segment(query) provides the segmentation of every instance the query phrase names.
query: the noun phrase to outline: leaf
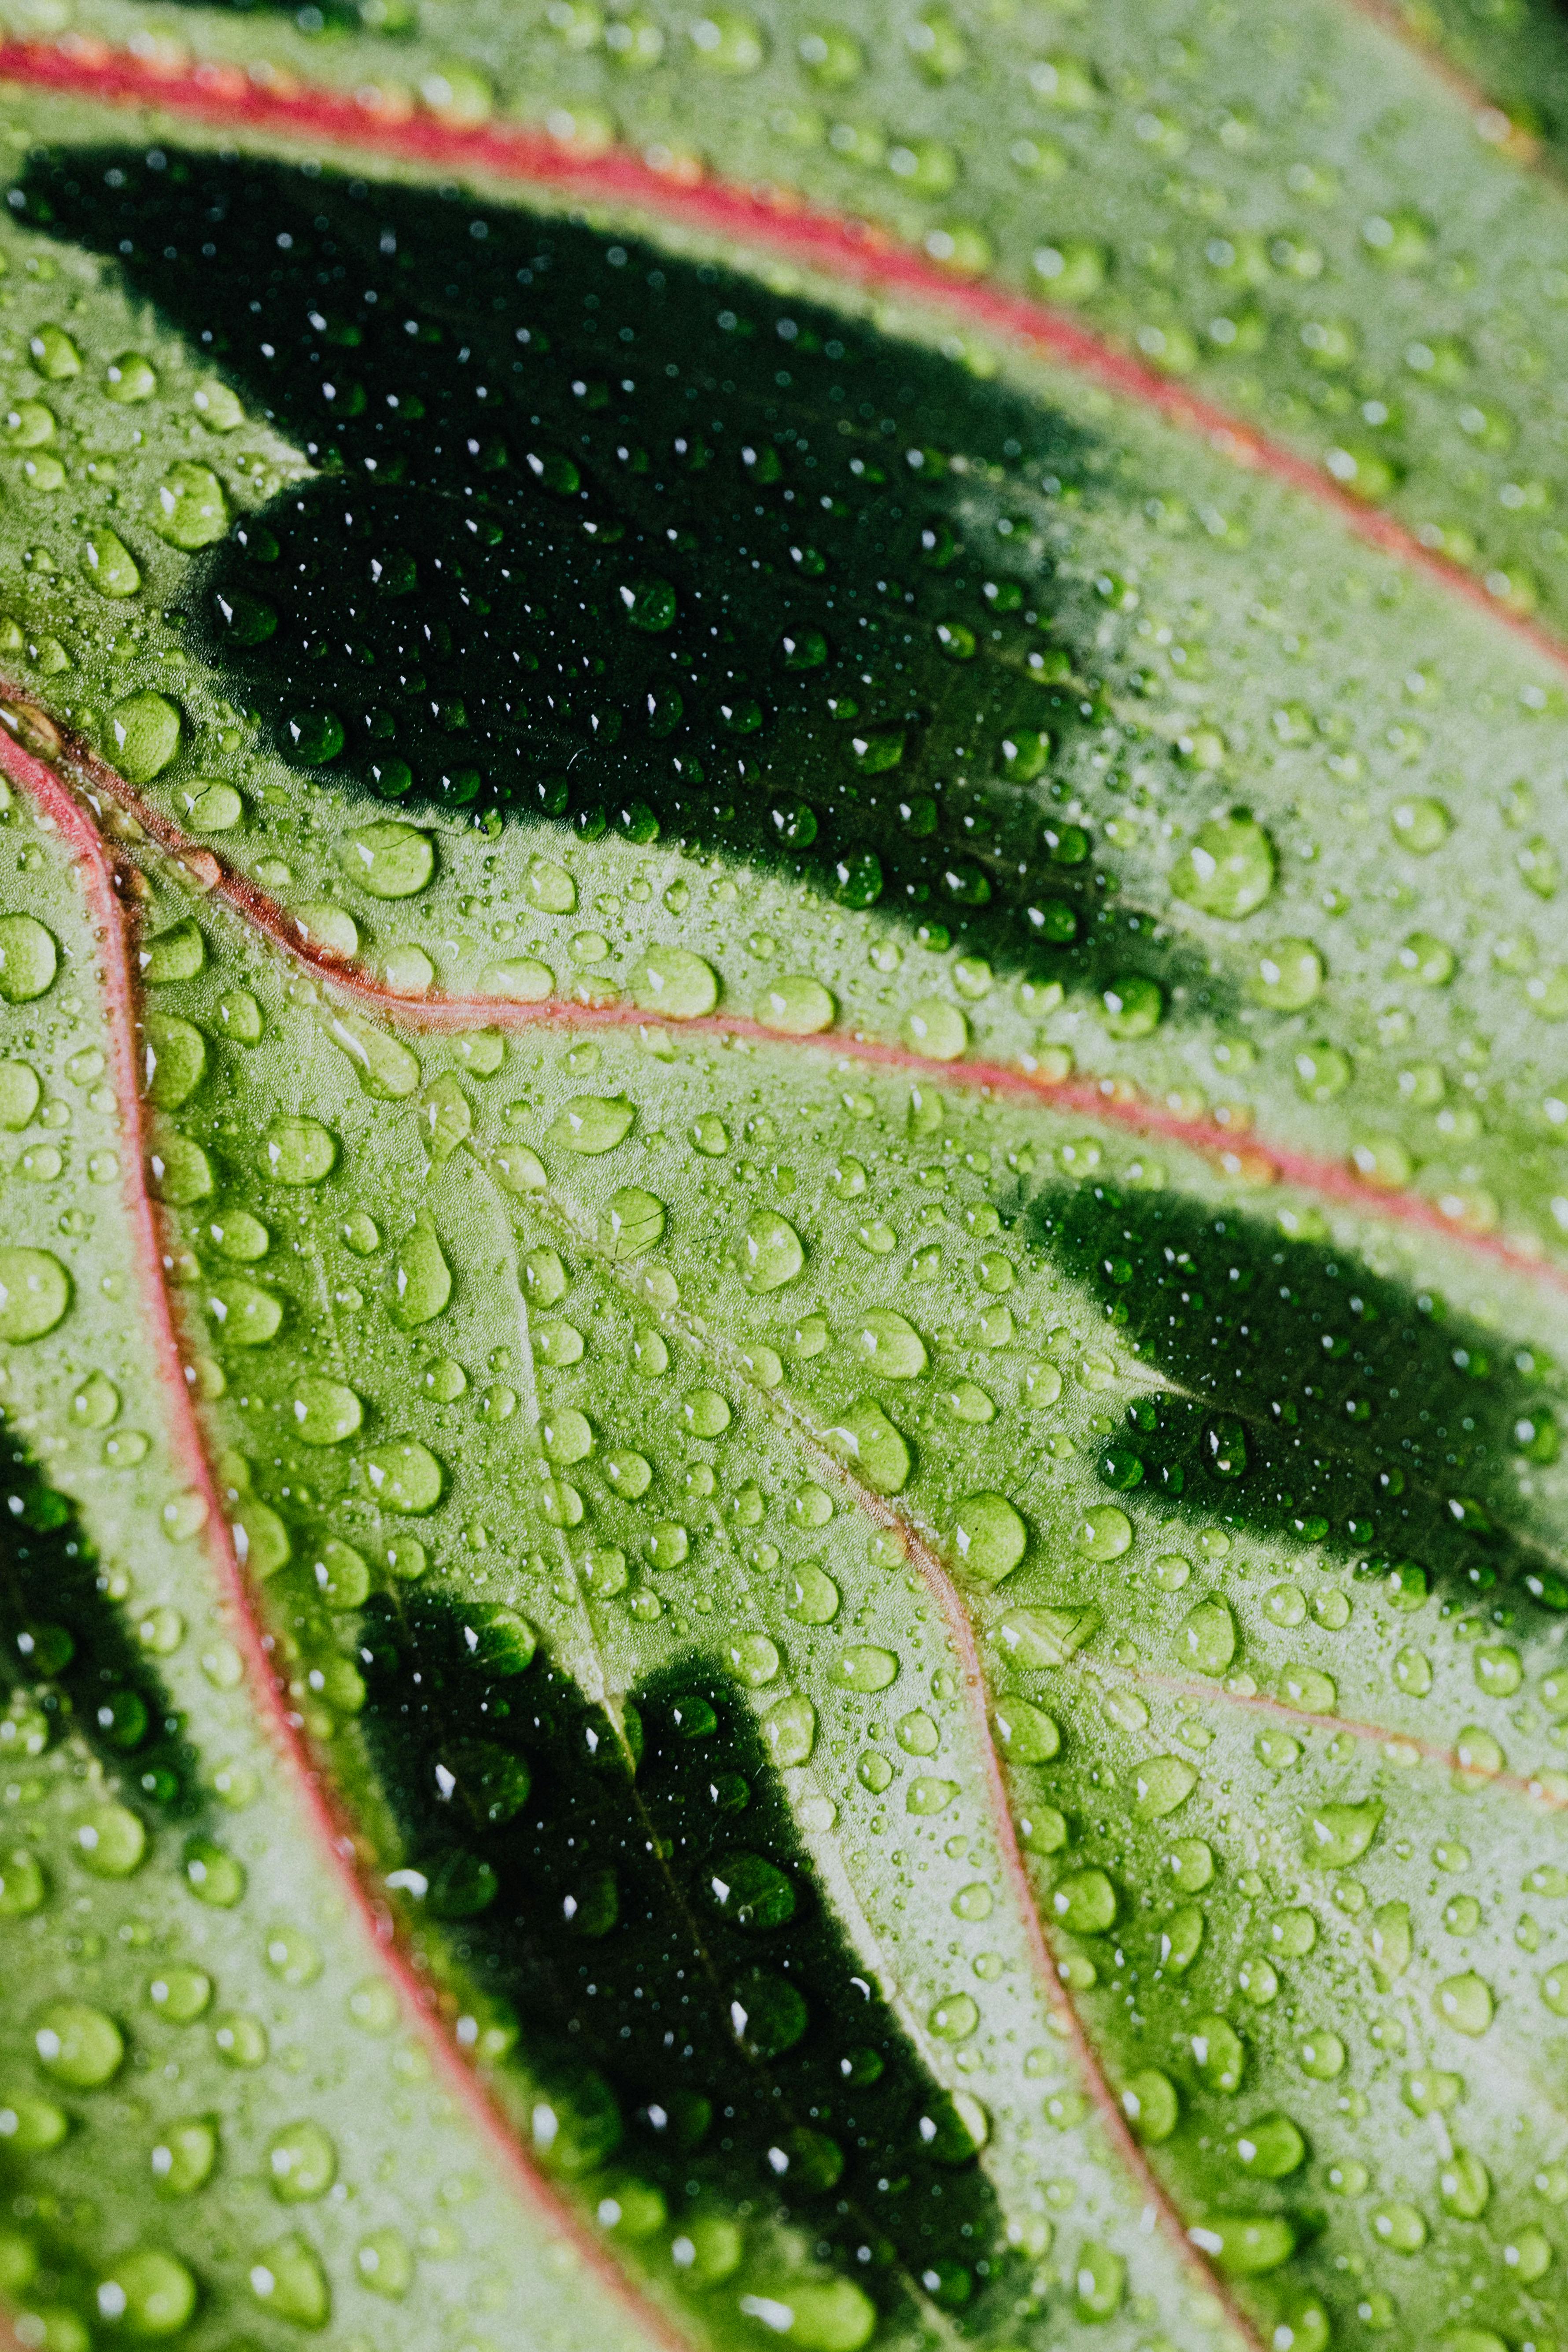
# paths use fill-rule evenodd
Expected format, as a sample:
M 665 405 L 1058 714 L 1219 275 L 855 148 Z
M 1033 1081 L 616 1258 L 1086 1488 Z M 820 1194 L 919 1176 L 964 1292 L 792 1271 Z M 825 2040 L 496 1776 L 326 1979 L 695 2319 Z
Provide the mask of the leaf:
M 6 222 L 19 449 L 64 452 L 79 508 L 18 472 L 3 573 L 30 689 L 7 700 L 1 1111 L 13 1141 L 0 1294 L 10 1475 L 1 1642 L 11 1693 L 0 1924 L 17 1989 L 0 2035 L 0 2128 L 16 2189 L 0 2284 L 40 2343 L 194 2334 L 432 2342 L 460 2307 L 492 2343 L 1038 2344 L 1091 2324 L 1126 2339 L 1321 2346 L 1363 2326 L 1473 2351 L 1547 2339 L 1560 2310 L 1562 1814 L 1561 1199 L 1552 957 L 1553 649 L 1355 537 L 1338 510 L 1053 364 L 942 352 L 942 329 L 607 228 L 172 140 L 151 153 L 79 103 L 39 122 Z M 929 14 L 896 68 L 984 173 L 1012 40 Z M 1094 118 L 1093 169 L 1116 167 L 1122 68 L 1058 54 L 1028 100 Z M 725 14 L 679 84 L 720 143 L 742 136 L 698 77 L 773 71 L 767 39 Z M 1367 337 L 1397 333 L 1421 236 L 1387 194 L 1392 258 L 1345 297 Z M 1405 166 L 1337 130 L 1323 156 L 1368 205 Z M 1399 77 L 1358 27 L 1324 68 L 1375 94 Z M 1506 536 L 1433 420 L 1419 460 Z M 432 106 L 478 120 L 488 85 L 448 63 Z M 1499 162 L 1436 165 L 1466 220 Z M 809 71 L 855 72 L 849 34 L 810 34 Z M 1132 129 L 1171 170 L 1182 128 Z M 361 75 L 375 37 L 318 53 Z M 1307 382 L 1295 343 L 1260 383 Z

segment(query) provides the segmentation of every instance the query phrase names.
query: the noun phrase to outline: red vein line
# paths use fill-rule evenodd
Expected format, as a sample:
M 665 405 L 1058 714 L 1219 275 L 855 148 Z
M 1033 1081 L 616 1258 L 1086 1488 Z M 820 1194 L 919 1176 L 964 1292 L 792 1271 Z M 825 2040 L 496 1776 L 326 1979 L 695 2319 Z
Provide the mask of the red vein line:
M 1506 1769 L 1495 1770 L 1466 1764 L 1458 1751 L 1387 1726 L 1310 1711 L 1265 1693 L 1242 1694 L 1226 1690 L 1222 1685 L 1200 1682 L 1151 1669 L 1119 1670 L 1116 1680 L 1102 1675 L 1095 1662 L 1077 1656 L 1071 1663 L 1110 1689 L 1129 1685 L 1156 1690 L 1207 1706 L 1227 1707 L 1266 1716 L 1301 1729 L 1341 1733 L 1370 1745 L 1407 1748 L 1424 1762 L 1463 1774 L 1525 1799 L 1547 1811 L 1568 1811 L 1568 1795 L 1555 1796 L 1537 1780 Z
M 985 1779 L 988 1808 L 1003 1868 L 1028 1939 L 1034 1967 L 1049 2005 L 1061 2021 L 1077 2065 L 1116 2156 L 1152 2204 L 1163 2232 L 1206 2294 L 1215 2298 L 1249 2352 L 1264 2352 L 1262 2340 L 1227 2285 L 1189 2238 L 1178 2209 L 1132 2132 L 1075 2005 L 1068 1995 L 1018 1843 L 1004 1775 L 987 1718 L 987 1685 L 973 1623 L 929 1536 L 915 1521 L 858 1481 L 795 1411 L 764 1391 L 762 1400 L 782 1417 L 816 1465 L 861 1514 L 884 1529 L 897 1533 L 939 1612 L 958 1655 Z
M 718 1013 L 679 1023 L 681 1034 L 736 1038 L 780 1050 L 806 1050 L 847 1063 L 900 1071 L 915 1080 L 1050 1107 L 1221 1158 L 1227 1171 L 1265 1183 L 1279 1181 L 1411 1230 L 1428 1233 L 1568 1295 L 1568 1267 L 1495 1235 L 1458 1225 L 1435 1203 L 1410 1191 L 1382 1192 L 1365 1186 L 1344 1164 L 1260 1139 L 1230 1139 L 1209 1119 L 1186 1117 L 1130 1094 L 1121 1078 L 1054 1083 L 1019 1067 L 979 1057 L 939 1063 L 896 1044 L 837 1028 L 802 1037 L 780 1032 L 743 1015 Z M 557 998 L 528 1005 L 484 996 L 400 997 L 362 968 L 303 938 L 281 904 L 144 801 L 84 742 L 70 738 L 0 680 L 0 766 L 7 757 L 6 726 L 17 724 L 57 748 L 68 776 L 74 769 L 94 806 L 102 795 L 127 812 L 205 892 L 226 899 L 249 925 L 335 991 L 415 1031 L 446 1032 L 478 1026 L 639 1027 L 659 1018 L 627 1003 L 587 1005 Z
M 429 1994 L 403 1950 L 387 1935 L 355 1867 L 353 1830 L 332 1801 L 272 1667 L 197 1429 L 167 1293 L 161 1277 L 162 1254 L 153 1207 L 143 1180 L 143 1126 L 135 1063 L 136 985 L 132 976 L 129 924 L 101 839 L 66 785 L 0 728 L 0 764 L 72 845 L 101 929 L 115 1089 L 122 1104 L 132 1105 L 133 1158 L 125 1179 L 125 1200 L 141 1260 L 142 1283 L 178 1452 L 187 1476 L 208 1506 L 205 1535 L 246 1665 L 248 1685 L 335 1877 L 380 1951 L 381 1966 L 396 1985 L 440 2074 L 489 2139 L 522 2195 L 575 2250 L 632 2318 L 644 2325 L 668 2352 L 689 2350 L 658 2308 L 645 2308 L 635 2289 L 528 2161 L 505 2121 L 436 2024 Z M 935 1552 L 919 1529 L 855 1480 L 802 1423 L 797 1429 L 821 1466 L 878 1525 L 900 1530 L 955 1644 L 978 1731 L 994 1831 L 1041 1983 L 1058 2016 L 1112 2147 L 1131 2179 L 1141 2184 L 1184 2263 L 1218 2302 L 1248 2352 L 1264 2352 L 1262 2339 L 1187 2233 L 1175 2206 L 1131 2131 L 1081 2021 L 1060 1979 L 1016 1840 L 1000 1765 L 986 1725 L 985 1684 L 973 1627 Z
M 690 2352 L 689 2341 L 657 2305 L 645 2301 L 576 2213 L 532 2166 L 503 2115 L 439 2027 L 431 1987 L 422 1980 L 356 1867 L 353 1827 L 334 1803 L 271 1663 L 203 1445 L 184 1371 L 179 1338 L 161 1272 L 162 1250 L 154 1210 L 143 1178 L 144 1143 L 133 1034 L 138 987 L 132 976 L 131 917 L 119 898 L 106 846 L 64 784 L 0 730 L 0 763 L 68 843 L 77 860 L 100 939 L 115 1093 L 127 1113 L 130 1150 L 124 1190 L 149 1330 L 178 1461 L 208 1510 L 204 1536 L 258 1711 L 329 1867 L 367 1936 L 378 1947 L 378 1966 L 393 1980 L 441 2079 L 495 2149 L 502 2171 L 555 2238 L 566 2242 L 626 2316 L 668 2352 Z
M 1476 577 L 1423 543 L 1405 525 L 1353 499 L 1310 460 L 1257 433 L 1215 404 L 1170 381 L 1094 333 L 1063 310 L 983 279 L 959 278 L 883 228 L 783 189 L 710 181 L 678 182 L 624 148 L 577 157 L 544 134 L 514 126 L 458 124 L 426 113 L 397 112 L 381 101 L 305 83 L 279 69 L 211 64 L 164 68 L 84 35 L 57 44 L 0 41 L 0 79 L 118 105 L 148 106 L 230 130 L 237 127 L 358 148 L 404 161 L 635 207 L 746 244 L 757 244 L 812 269 L 874 289 L 895 289 L 984 331 L 1032 346 L 1045 357 L 1203 438 L 1222 457 L 1302 495 L 1327 510 L 1364 544 L 1428 577 L 1512 633 L 1543 659 L 1568 671 L 1568 645 L 1539 623 L 1500 604 Z
M 1063 2028 L 1082 2077 L 1115 2153 L 1142 2189 L 1181 2262 L 1220 2305 L 1248 2352 L 1265 2352 L 1249 2319 L 1188 2235 L 1177 2207 L 1132 2133 L 1085 2027 L 1064 1986 L 1016 1839 L 1006 1787 L 988 1722 L 987 1686 L 974 1625 L 927 1528 L 858 1480 L 849 1467 L 826 1445 L 821 1433 L 791 1399 L 760 1386 L 748 1369 L 736 1363 L 732 1369 L 813 1465 L 860 1515 L 880 1528 L 897 1533 L 942 1619 L 957 1655 L 984 1777 L 986 1808 L 1003 1866 L 1029 1948 L 1033 1973 Z M 722 1359 L 733 1350 L 687 1312 L 678 1312 L 673 1323 L 694 1349 Z

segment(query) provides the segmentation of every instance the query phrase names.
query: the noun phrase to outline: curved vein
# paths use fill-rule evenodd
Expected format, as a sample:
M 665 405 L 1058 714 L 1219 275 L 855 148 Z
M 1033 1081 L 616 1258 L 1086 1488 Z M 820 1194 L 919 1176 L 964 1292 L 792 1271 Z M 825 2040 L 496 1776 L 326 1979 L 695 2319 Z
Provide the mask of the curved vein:
M 1280 1181 L 1362 1214 L 1436 1235 L 1531 1281 L 1568 1294 L 1568 1265 L 1448 1217 L 1438 1205 L 1413 1191 L 1372 1189 L 1342 1163 L 1263 1139 L 1233 1139 L 1207 1115 L 1193 1118 L 1142 1098 L 1125 1076 L 1084 1076 L 1058 1083 L 1023 1066 L 972 1056 L 951 1062 L 933 1061 L 895 1043 L 837 1026 L 808 1036 L 790 1036 L 743 1015 L 718 1013 L 680 1023 L 682 1034 L 737 1037 L 783 1052 L 807 1051 L 949 1086 L 1052 1108 L 1209 1155 L 1223 1174 L 1261 1190 Z M 176 863 L 188 887 L 226 902 L 246 923 L 320 981 L 378 1015 L 416 1031 L 456 1032 L 479 1026 L 638 1027 L 652 1017 L 626 1003 L 586 1004 L 564 998 L 527 1004 L 486 996 L 399 996 L 358 964 L 301 937 L 280 902 L 204 845 L 195 844 L 87 746 L 0 679 L 0 769 L 11 757 L 13 735 L 27 739 L 81 793 L 96 818 L 114 810 Z
M 131 1143 L 123 1195 L 154 1370 L 183 1473 L 207 1507 L 203 1540 L 260 1719 L 268 1733 L 291 1793 L 375 1957 L 376 1969 L 394 1982 L 410 2029 L 428 2050 L 437 2073 L 488 2140 L 513 2186 L 555 2235 L 567 2243 L 627 2318 L 666 2352 L 689 2352 L 689 2340 L 612 2261 L 575 2212 L 533 2167 L 479 2080 L 441 2030 L 435 1996 L 397 1941 L 388 1942 L 377 1910 L 359 1874 L 354 1827 L 334 1802 L 273 1666 L 200 1435 L 183 1370 L 180 1341 L 164 1283 L 156 1213 L 144 1181 L 145 1138 L 135 1066 L 136 984 L 132 977 L 133 917 L 116 888 L 120 878 L 100 835 L 89 825 L 76 800 L 50 771 L 0 732 L 0 764 L 70 847 L 99 931 L 113 1087 L 125 1113 Z
M 418 166 L 472 172 L 513 184 L 622 206 L 722 236 L 731 247 L 757 248 L 859 288 L 898 292 L 984 333 L 1020 345 L 1196 437 L 1238 467 L 1268 477 L 1332 515 L 1349 534 L 1485 614 L 1560 670 L 1568 671 L 1568 644 L 1536 621 L 1499 603 L 1480 579 L 1426 546 L 1402 523 L 1353 498 L 1318 466 L 1100 338 L 1063 310 L 983 279 L 957 277 L 882 229 L 783 189 L 744 187 L 714 179 L 687 184 L 659 173 L 625 147 L 577 157 L 546 136 L 517 127 L 465 125 L 426 113 L 391 111 L 375 90 L 363 98 L 277 73 L 253 79 L 235 67 L 197 66 L 174 69 L 80 37 L 73 44 L 0 40 L 0 79 L 118 106 L 149 107 L 212 126 L 325 141 Z

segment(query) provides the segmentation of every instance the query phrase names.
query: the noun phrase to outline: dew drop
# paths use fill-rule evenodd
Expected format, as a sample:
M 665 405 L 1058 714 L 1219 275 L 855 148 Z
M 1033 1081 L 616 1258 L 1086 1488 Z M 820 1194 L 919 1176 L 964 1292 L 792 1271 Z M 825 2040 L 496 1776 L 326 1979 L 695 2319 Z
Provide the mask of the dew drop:
M 817 1034 L 831 1027 L 837 1015 L 837 1004 L 832 993 L 810 974 L 786 974 L 769 983 L 755 1001 L 754 1013 L 759 1024 L 787 1035 L 804 1036 Z
M 628 1135 L 636 1118 L 636 1108 L 624 1095 L 606 1097 L 578 1096 L 568 1100 L 550 1129 L 550 1140 L 558 1147 L 583 1156 L 599 1156 L 616 1149 Z
M 1240 920 L 1261 906 L 1273 890 L 1276 870 L 1273 845 L 1265 829 L 1250 818 L 1235 815 L 1212 821 L 1201 828 L 1173 870 L 1170 885 L 1173 895 L 1207 915 L 1227 920 Z
M 712 1011 L 718 1000 L 718 978 L 710 965 L 689 950 L 656 944 L 646 949 L 627 977 L 627 991 L 637 1009 L 680 1022 L 704 1016 Z
M 0 1341 L 22 1345 L 45 1336 L 60 1323 L 71 1304 L 72 1280 L 58 1258 L 47 1251 L 10 1245 L 0 1249 Z
M 268 1172 L 276 1182 L 293 1188 L 310 1187 L 323 1181 L 335 1166 L 338 1146 L 332 1132 L 316 1120 L 303 1118 L 279 1118 L 268 1129 L 264 1144 L 264 1159 Z
M 746 1224 L 742 1240 L 742 1268 L 748 1286 L 755 1292 L 771 1292 L 794 1281 L 801 1273 L 805 1258 L 799 1234 L 788 1222 L 775 1212 L 763 1210 L 754 1213 Z
M 58 961 L 58 944 L 53 934 L 38 920 L 24 913 L 0 914 L 0 1000 L 12 1003 L 32 1002 L 46 992 L 55 978 Z
M 267 2173 L 274 2196 L 286 2204 L 312 2201 L 328 2193 L 337 2177 L 337 2151 L 331 2137 L 319 2124 L 307 2120 L 291 2124 L 276 2132 L 268 2146 Z
M 401 1329 L 415 1329 L 436 1318 L 446 1309 L 452 1294 L 452 1275 L 434 1223 L 427 1213 L 421 1212 L 397 1247 L 393 1268 L 392 1318 Z
M 83 2090 L 100 2087 L 117 2074 L 124 2055 L 124 2042 L 118 2025 L 104 2011 L 80 2002 L 61 2000 L 47 2005 L 36 2017 L 31 2038 L 39 2066 L 53 2079 L 72 2089 Z
M 1022 1517 L 1005 1496 L 984 1491 L 965 1497 L 958 1506 L 953 1520 L 952 1544 L 955 1565 L 971 1580 L 987 1587 L 995 1586 L 1020 1565 L 1027 1547 L 1027 1528 Z
M 429 884 L 435 870 L 435 851 L 429 835 L 404 821 L 386 819 L 353 830 L 342 840 L 338 853 L 346 870 L 370 896 L 381 900 L 398 900 L 415 896 Z

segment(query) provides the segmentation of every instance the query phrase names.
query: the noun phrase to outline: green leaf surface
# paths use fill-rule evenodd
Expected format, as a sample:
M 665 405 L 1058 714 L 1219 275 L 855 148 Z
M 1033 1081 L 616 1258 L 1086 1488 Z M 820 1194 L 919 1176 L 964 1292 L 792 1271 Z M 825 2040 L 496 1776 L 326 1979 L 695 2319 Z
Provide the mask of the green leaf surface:
M 1563 622 L 1562 460 L 1555 404 L 1565 320 L 1558 121 L 1564 42 L 1552 0 L 1482 10 L 1451 0 L 1423 9 L 1315 0 L 1309 6 L 1143 8 L 1126 5 L 995 10 L 867 6 L 841 26 L 810 5 L 767 5 L 689 16 L 656 6 L 476 9 L 472 0 L 385 0 L 326 11 L 181 7 L 150 29 L 135 0 L 78 0 L 73 22 L 87 37 L 134 47 L 164 82 L 203 64 L 252 69 L 268 93 L 310 83 L 359 106 L 368 142 L 402 143 L 415 170 L 428 123 L 461 141 L 528 131 L 566 172 L 592 172 L 619 143 L 679 196 L 711 175 L 739 189 L 784 192 L 889 231 L 960 282 L 982 277 L 1080 320 L 1155 378 L 1201 393 L 1252 430 L 1306 457 L 1352 499 L 1397 517 L 1426 548 L 1471 571 L 1503 607 Z M 58 34 L 51 1 L 10 13 L 16 32 Z
M 5 862 L 0 931 L 0 1396 L 7 1425 L 0 1931 L 14 1980 L 0 2032 L 0 2284 L 27 2343 L 615 2345 L 1549 2345 L 1562 2327 L 1567 1590 L 1558 1433 L 1564 1324 L 1561 699 L 1549 651 L 1268 475 L 1041 358 L 943 347 L 947 328 L 649 229 L 172 138 L 73 101 L 37 100 L 5 218 Z M 898 67 L 980 175 L 1014 38 L 941 18 Z M 1485 148 L 1428 167 L 1478 239 L 1493 174 L 1531 254 L 1556 195 Z M 1100 123 L 1151 38 L 1108 9 L 1071 26 Z M 1332 49 L 1370 121 L 1419 69 L 1350 21 Z M 698 62 L 647 82 L 748 157 L 766 114 L 706 99 Z M 1285 109 L 1294 88 L 1261 17 L 1226 37 L 1238 89 Z M 1343 302 L 1394 349 L 1405 280 L 1345 268 Z M 782 73 L 785 36 L 724 16 L 709 62 Z M 1342 176 L 1399 169 L 1400 140 L 1322 133 Z M 1434 412 L 1420 463 L 1490 519 Z M 976 182 L 1003 276 L 1012 216 Z M 444 37 L 498 78 L 493 30 Z M 363 76 L 368 33 L 310 52 Z M 216 58 L 224 18 L 178 20 Z

